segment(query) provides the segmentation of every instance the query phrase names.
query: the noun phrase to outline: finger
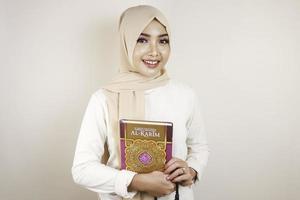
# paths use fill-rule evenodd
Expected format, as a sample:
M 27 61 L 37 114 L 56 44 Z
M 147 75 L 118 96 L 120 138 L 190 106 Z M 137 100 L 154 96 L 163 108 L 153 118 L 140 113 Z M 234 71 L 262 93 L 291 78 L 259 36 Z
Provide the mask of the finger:
M 165 168 L 165 169 L 169 167 L 171 165 L 179 159 L 175 157 L 173 157 L 166 163 Z
M 184 172 L 182 169 L 183 168 L 179 168 L 177 169 L 173 172 L 167 177 L 167 180 L 172 180 L 176 177 L 181 175 L 185 173 Z
M 166 169 L 165 169 L 164 173 L 167 174 L 168 174 L 172 173 L 175 169 L 180 168 L 181 168 L 186 171 L 188 168 L 187 164 L 186 163 L 186 162 L 179 160 L 178 160 L 175 162 Z
M 188 166 L 186 162 L 184 160 L 174 157 L 172 159 L 168 161 L 169 162 L 165 165 L 165 169 L 174 164 L 174 163 L 178 163 L 176 162 L 183 164 L 181 165 L 185 165 Z
M 188 166 L 186 162 L 182 160 L 176 158 L 174 159 L 165 166 L 165 171 L 163 172 L 168 174 L 170 173 L 177 168 L 187 168 Z
M 181 166 L 181 165 L 178 161 L 174 161 L 176 162 L 172 163 L 172 165 L 171 165 L 167 168 L 165 169 L 164 173 L 169 174 L 178 168 L 182 167 Z
M 174 182 L 178 183 L 177 182 L 187 181 L 191 179 L 191 178 L 189 174 L 184 174 L 179 176 L 178 176 L 172 180 L 173 184 Z

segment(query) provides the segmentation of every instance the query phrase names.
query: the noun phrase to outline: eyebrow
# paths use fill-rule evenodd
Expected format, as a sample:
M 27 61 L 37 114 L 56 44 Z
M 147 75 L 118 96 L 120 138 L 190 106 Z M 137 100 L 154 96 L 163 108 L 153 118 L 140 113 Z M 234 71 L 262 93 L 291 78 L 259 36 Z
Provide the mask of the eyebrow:
M 145 33 L 141 33 L 140 35 L 148 37 L 150 37 L 150 35 Z M 163 34 L 159 35 L 159 37 L 169 36 L 167 35 L 169 34 Z

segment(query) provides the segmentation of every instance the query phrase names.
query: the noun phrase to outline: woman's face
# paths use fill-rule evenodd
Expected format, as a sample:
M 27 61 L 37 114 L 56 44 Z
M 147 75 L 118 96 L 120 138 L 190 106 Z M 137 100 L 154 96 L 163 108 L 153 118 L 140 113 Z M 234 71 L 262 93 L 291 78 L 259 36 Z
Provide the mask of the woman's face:
M 170 53 L 169 38 L 165 28 L 161 23 L 156 20 L 151 21 L 147 26 L 140 35 L 138 39 L 135 47 L 133 53 L 133 64 L 136 68 L 139 73 L 145 76 L 149 77 L 153 77 L 159 74 L 161 70 L 167 62 Z

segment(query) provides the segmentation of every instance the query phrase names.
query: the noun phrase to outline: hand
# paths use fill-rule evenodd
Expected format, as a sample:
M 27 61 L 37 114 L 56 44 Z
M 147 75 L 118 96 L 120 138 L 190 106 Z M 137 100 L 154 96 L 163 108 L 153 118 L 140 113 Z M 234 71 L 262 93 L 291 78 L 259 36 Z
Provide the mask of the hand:
M 173 157 L 165 166 L 165 170 L 164 173 L 166 174 L 170 174 L 167 176 L 167 180 L 169 180 L 173 182 L 174 183 L 178 183 L 183 186 L 189 186 L 193 184 L 196 174 L 197 174 L 195 170 L 190 167 L 188 167 L 188 165 L 185 161 L 178 158 Z
M 162 172 L 158 171 L 154 171 L 154 172 L 143 174 L 136 174 L 128 188 L 129 191 L 137 191 L 146 192 L 153 196 L 158 197 L 164 196 L 169 194 L 175 191 L 175 184 L 165 178 L 168 176 Z

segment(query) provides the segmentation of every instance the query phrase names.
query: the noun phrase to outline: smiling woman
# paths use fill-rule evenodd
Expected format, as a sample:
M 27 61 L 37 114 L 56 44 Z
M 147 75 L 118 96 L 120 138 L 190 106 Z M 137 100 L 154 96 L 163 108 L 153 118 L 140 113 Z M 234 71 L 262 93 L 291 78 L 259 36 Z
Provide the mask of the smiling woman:
M 121 15 L 119 27 L 121 46 L 121 63 L 119 73 L 110 83 L 104 86 L 93 94 L 88 105 L 82 124 L 78 139 L 72 170 L 74 181 L 90 190 L 97 192 L 101 200 L 120 200 L 125 198 L 129 199 L 146 200 L 157 198 L 167 200 L 173 200 L 175 196 L 175 185 L 183 199 L 193 200 L 193 192 L 190 186 L 202 176 L 209 155 L 206 137 L 195 92 L 189 87 L 182 83 L 170 79 L 165 68 L 170 52 L 170 30 L 166 19 L 158 9 L 150 6 L 136 6 L 128 9 Z M 157 171 L 141 174 L 127 170 L 121 170 L 120 163 L 119 128 L 118 123 L 120 119 L 148 120 L 153 121 L 166 121 L 174 123 L 173 132 L 172 159 L 165 164 L 164 171 Z
M 135 47 L 133 53 L 133 65 L 136 66 L 138 72 L 143 75 L 148 77 L 159 76 L 162 69 L 166 64 L 168 60 L 170 52 L 169 39 L 168 34 L 164 26 L 157 20 L 153 20 L 147 26 L 140 35 L 138 39 Z

